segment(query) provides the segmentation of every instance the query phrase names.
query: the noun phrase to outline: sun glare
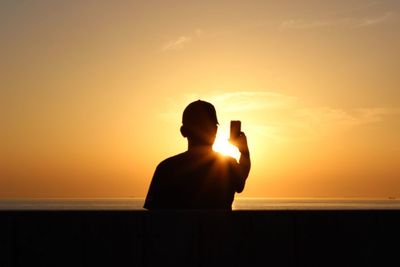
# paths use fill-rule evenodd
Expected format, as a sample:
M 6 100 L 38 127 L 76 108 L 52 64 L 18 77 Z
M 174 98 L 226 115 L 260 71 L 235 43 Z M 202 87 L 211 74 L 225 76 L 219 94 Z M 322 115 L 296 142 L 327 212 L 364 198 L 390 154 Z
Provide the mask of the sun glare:
M 217 135 L 216 139 L 213 146 L 213 150 L 220 153 L 224 155 L 230 156 L 236 159 L 237 160 L 239 160 L 240 156 L 240 152 L 239 152 L 238 148 L 231 144 L 229 142 L 227 137 L 222 135 Z

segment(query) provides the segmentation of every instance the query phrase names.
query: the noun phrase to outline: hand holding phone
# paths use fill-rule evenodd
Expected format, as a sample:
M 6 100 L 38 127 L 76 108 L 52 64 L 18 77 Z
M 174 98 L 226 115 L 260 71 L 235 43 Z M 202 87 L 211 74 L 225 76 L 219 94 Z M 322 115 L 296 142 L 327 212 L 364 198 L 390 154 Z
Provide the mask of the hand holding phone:
M 244 153 L 248 154 L 249 152 L 248 148 L 246 135 L 241 131 L 241 121 L 237 121 L 239 120 L 235 121 L 231 121 L 230 130 L 230 138 L 229 140 L 233 145 L 237 146 L 237 147 L 242 154 Z
M 234 141 L 237 140 L 240 135 L 241 131 L 241 121 L 237 120 L 232 120 L 230 124 L 230 141 L 236 142 Z

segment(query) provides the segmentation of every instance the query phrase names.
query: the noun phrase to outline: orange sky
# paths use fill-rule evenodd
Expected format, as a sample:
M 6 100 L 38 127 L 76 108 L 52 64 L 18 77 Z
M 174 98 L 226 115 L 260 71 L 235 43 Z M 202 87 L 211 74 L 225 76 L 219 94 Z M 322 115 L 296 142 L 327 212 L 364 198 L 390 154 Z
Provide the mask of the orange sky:
M 247 133 L 253 164 L 243 197 L 377 197 L 400 196 L 400 146 L 398 140 L 400 133 L 400 33 L 400 4 L 396 1 L 314 1 L 186 1 L 77 1 L 69 2 L 39 1 L 29 2 L 1 1 L 0 6 L 0 121 L 0 198 L 28 197 L 144 197 L 156 165 L 162 160 L 186 149 L 186 141 L 179 133 L 181 114 L 186 104 L 200 98 L 211 102 L 215 105 L 220 123 L 220 138 L 226 137 L 230 120 L 242 119 L 242 129 Z

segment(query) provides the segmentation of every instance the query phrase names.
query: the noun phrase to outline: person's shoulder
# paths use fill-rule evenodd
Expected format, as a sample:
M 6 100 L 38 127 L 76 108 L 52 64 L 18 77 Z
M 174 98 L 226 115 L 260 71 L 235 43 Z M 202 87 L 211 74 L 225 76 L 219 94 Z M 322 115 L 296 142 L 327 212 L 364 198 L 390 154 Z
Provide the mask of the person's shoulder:
M 225 155 L 218 152 L 215 152 L 216 158 L 220 161 L 226 164 L 233 165 L 234 165 L 238 164 L 237 160 L 234 158 L 228 155 Z
M 184 152 L 179 154 L 178 154 L 165 159 L 158 164 L 157 168 L 160 169 L 166 168 L 180 164 L 180 162 L 186 158 L 186 152 Z

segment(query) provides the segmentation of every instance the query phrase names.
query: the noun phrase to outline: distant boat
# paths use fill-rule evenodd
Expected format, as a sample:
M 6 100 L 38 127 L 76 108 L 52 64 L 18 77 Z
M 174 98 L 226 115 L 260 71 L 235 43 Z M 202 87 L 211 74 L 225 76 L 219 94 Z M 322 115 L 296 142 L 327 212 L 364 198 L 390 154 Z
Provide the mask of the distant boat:
M 393 196 L 389 196 L 388 199 L 393 200 L 395 200 L 397 198 Z

